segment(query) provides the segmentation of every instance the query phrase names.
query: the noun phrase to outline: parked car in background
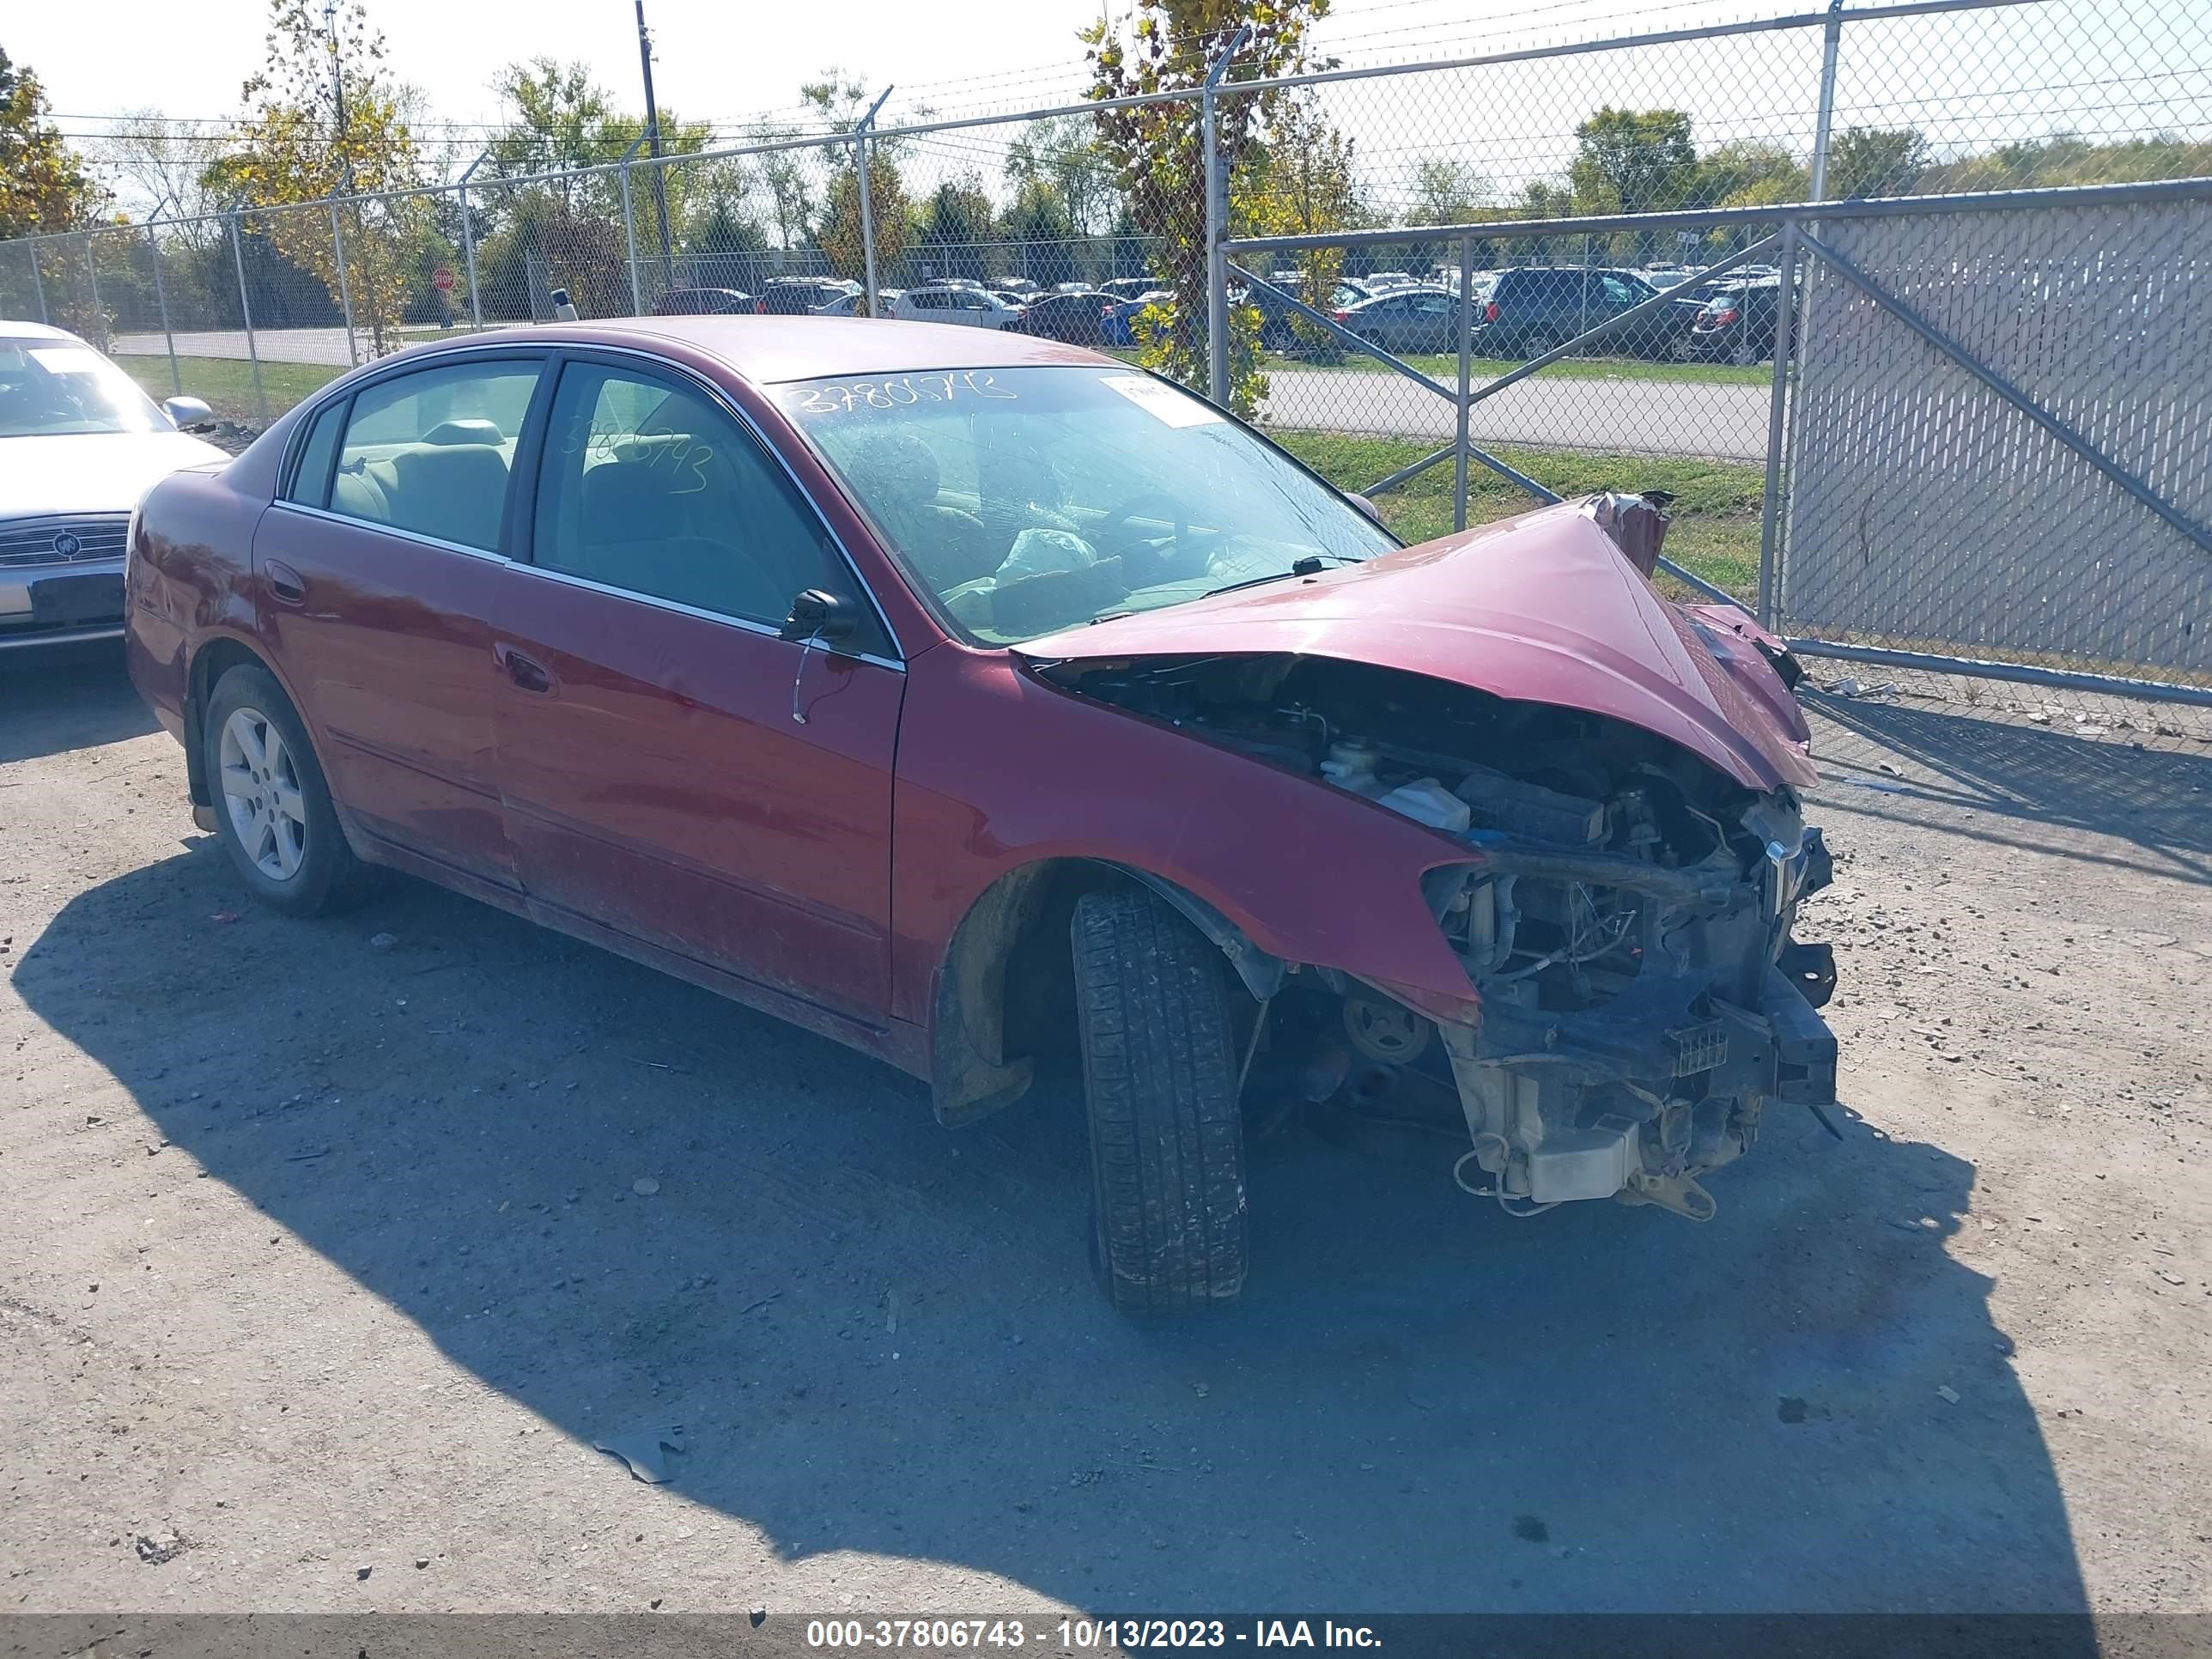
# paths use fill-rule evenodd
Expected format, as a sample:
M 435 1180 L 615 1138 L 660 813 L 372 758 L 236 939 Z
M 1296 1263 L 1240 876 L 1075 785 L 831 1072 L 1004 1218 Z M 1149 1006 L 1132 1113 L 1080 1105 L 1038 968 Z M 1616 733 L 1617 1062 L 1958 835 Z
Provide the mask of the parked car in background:
M 0 320 L 0 652 L 120 636 L 125 617 L 125 560 L 127 524 L 143 491 L 176 470 L 226 461 L 224 452 L 180 428 L 212 419 L 207 405 L 195 398 L 171 398 L 157 407 L 130 376 L 78 337 L 43 325 Z
M 1109 280 L 1099 285 L 1099 291 L 1122 301 L 1137 299 L 1146 294 L 1161 290 L 1165 285 L 1163 278 L 1147 276 L 1136 277 L 1119 277 Z
M 860 283 L 833 278 L 771 278 L 764 286 L 754 306 L 757 315 L 852 314 L 854 302 L 865 293 Z
M 129 674 L 185 753 L 189 802 L 245 891 L 277 914 L 312 917 L 362 898 L 378 865 L 401 869 L 786 1018 L 923 1079 L 941 1125 L 973 1125 L 1065 1065 L 1086 1099 L 1093 1269 L 1115 1304 L 1138 1310 L 1218 1306 L 1241 1292 L 1249 1255 L 1244 1123 L 1317 1098 L 1458 1141 L 1431 1176 L 1517 1215 L 1613 1198 L 1702 1221 L 1717 1207 L 1700 1179 L 1744 1155 L 1785 1110 L 1833 1101 L 1836 1044 L 1815 1009 L 1833 985 L 1826 948 L 1791 939 L 1801 902 L 1832 873 L 1801 794 L 1816 781 L 1783 646 L 1734 609 L 1672 605 L 1646 579 L 1666 520 L 1634 496 L 1567 501 L 1407 550 L 1354 501 L 1212 404 L 1106 357 L 1003 332 L 874 322 L 705 317 L 510 330 L 401 351 L 319 389 L 228 467 L 169 477 L 141 502 L 130 554 Z M 1648 1249 L 1634 1225 L 1608 1220 L 1557 1241 L 1580 1261 Z M 1040 1255 L 1080 1271 L 1066 1217 L 1038 1204 Z M 1370 1099 L 1351 1051 L 1406 1081 Z M 914 1096 L 890 1089 L 864 1109 L 884 1122 Z M 207 877 L 173 860 L 179 901 Z M 1427 1249 L 1473 1248 L 1432 1227 Z
M 1134 297 L 1103 306 L 1100 321 L 1101 337 L 1105 345 L 1117 349 L 1129 349 L 1135 345 L 1134 326 L 1137 317 L 1152 305 L 1171 305 L 1174 295 L 1165 289 L 1155 289 Z
M 1749 365 L 1772 359 L 1778 336 L 1777 309 L 1782 290 L 1778 277 L 1722 286 L 1704 301 L 1687 331 L 1677 339 L 1677 355 L 1685 358 Z
M 1265 288 L 1240 288 L 1232 291 L 1233 301 L 1255 307 L 1261 315 L 1261 349 L 1280 355 L 1295 355 L 1307 349 L 1318 331 L 1309 320 L 1304 331 L 1300 329 L 1297 307 Z M 1366 288 L 1352 279 L 1341 279 L 1334 283 L 1326 307 L 1334 312 L 1370 297 Z M 1306 272 L 1276 273 L 1270 283 L 1291 299 L 1305 301 Z
M 1046 295 L 1039 297 L 1024 308 L 1021 315 L 1012 325 L 1018 332 L 1094 348 L 1103 343 L 1101 316 L 1106 307 L 1104 297 L 1095 292 Z
M 932 322 L 994 329 L 1008 329 L 1020 318 L 1022 307 L 990 291 L 964 283 L 945 283 L 907 289 L 894 304 L 890 314 L 900 320 Z
M 755 297 L 738 289 L 721 288 L 674 288 L 665 292 L 653 307 L 654 315 L 744 314 L 755 311 Z
M 1396 355 L 1457 351 L 1460 319 L 1465 307 L 1454 294 L 1438 288 L 1409 287 L 1389 290 L 1337 308 L 1334 319 L 1357 336 Z
M 1484 303 L 1478 349 L 1485 356 L 1510 359 L 1535 356 L 1613 319 L 1661 292 L 1632 271 L 1603 268 L 1532 266 L 1502 270 Z M 1689 313 L 1680 307 L 1660 308 L 1593 345 L 1594 351 L 1645 357 L 1669 356 L 1674 340 L 1689 326 Z
M 1419 286 L 1419 281 L 1407 272 L 1394 270 L 1365 273 L 1360 279 L 1370 292 L 1377 294 L 1397 289 Z

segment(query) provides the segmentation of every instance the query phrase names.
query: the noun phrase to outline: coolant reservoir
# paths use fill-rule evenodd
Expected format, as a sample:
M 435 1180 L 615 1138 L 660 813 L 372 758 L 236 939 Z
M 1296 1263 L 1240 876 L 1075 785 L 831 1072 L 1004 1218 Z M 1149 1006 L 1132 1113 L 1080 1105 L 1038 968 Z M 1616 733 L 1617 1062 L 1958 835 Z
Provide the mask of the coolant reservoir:
M 1470 827 L 1472 814 L 1469 805 L 1434 778 L 1424 778 L 1395 788 L 1378 797 L 1378 804 L 1426 824 L 1455 835 L 1465 832 Z
M 1379 750 L 1371 743 L 1355 739 L 1331 744 L 1328 758 L 1322 762 L 1320 769 L 1324 778 L 1338 787 L 1374 799 L 1384 793 L 1375 770 L 1381 757 Z

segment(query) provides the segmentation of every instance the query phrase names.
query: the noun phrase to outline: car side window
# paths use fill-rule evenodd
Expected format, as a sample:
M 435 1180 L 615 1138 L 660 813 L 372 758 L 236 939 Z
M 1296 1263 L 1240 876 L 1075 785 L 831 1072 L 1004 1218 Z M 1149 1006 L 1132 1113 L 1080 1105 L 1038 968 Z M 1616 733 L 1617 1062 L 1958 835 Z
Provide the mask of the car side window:
M 301 451 L 286 499 L 300 505 L 319 507 L 326 507 L 331 486 L 332 465 L 348 409 L 347 400 L 342 397 L 316 415 Z
M 855 585 L 820 517 L 756 438 L 699 390 L 632 369 L 582 362 L 568 365 L 556 392 L 547 432 L 534 519 L 533 559 L 539 567 L 740 620 L 780 627 L 800 592 L 819 587 L 856 600 Z M 865 605 L 863 630 L 856 649 L 883 651 L 880 631 Z
M 368 386 L 355 394 L 331 487 L 329 510 L 341 515 L 489 552 L 498 550 L 515 447 L 542 369 L 535 361 L 496 360 L 430 368 Z

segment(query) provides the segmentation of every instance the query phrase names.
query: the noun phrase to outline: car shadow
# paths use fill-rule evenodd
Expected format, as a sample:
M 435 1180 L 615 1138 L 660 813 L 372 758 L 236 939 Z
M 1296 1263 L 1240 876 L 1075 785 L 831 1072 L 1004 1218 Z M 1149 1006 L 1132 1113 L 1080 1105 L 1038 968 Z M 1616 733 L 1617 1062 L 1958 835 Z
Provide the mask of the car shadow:
M 1198 1320 L 1134 1322 L 1107 1310 L 1085 1273 L 1084 1134 L 1064 1088 L 960 1133 L 934 1127 L 921 1086 L 828 1042 L 441 891 L 401 882 L 355 915 L 307 924 L 245 909 L 220 851 L 207 841 L 78 896 L 26 950 L 14 983 L 32 1010 L 121 1080 L 176 1147 L 420 1328 L 453 1362 L 577 1441 L 681 1423 L 672 1491 L 756 1527 L 787 1556 L 865 1551 L 975 1568 L 1092 1609 L 1590 1610 L 2081 1610 L 2085 1598 L 2052 1462 L 1988 1309 L 1989 1282 L 1946 1249 L 1970 1202 L 1973 1166 L 1938 1146 L 1892 1140 L 1846 1111 L 1838 1143 L 1801 1109 L 1780 1109 L 1749 1159 L 1714 1180 L 1720 1215 L 1707 1226 L 1604 1204 L 1520 1220 L 1455 1189 L 1442 1155 L 1360 1157 L 1296 1130 L 1254 1151 L 1254 1273 L 1241 1305 Z M 185 963 L 143 946 L 147 927 L 198 929 Z
M 1853 810 L 1877 817 L 1901 817 L 1885 809 L 1883 796 L 1909 798 L 1913 823 L 1929 824 L 1929 807 L 1972 814 L 1975 833 L 2029 850 L 2097 862 L 2124 862 L 2150 873 L 2197 881 L 2212 880 L 2212 751 L 2200 746 L 2171 748 L 1948 711 L 1933 702 L 1855 701 L 1800 688 L 1816 723 L 1814 752 L 1826 787 Z M 2107 838 L 2125 846 L 2084 846 L 2085 836 Z
M 88 748 L 151 732 L 157 725 L 125 673 L 121 642 L 110 640 L 82 645 L 0 651 L 0 764 L 72 750 Z

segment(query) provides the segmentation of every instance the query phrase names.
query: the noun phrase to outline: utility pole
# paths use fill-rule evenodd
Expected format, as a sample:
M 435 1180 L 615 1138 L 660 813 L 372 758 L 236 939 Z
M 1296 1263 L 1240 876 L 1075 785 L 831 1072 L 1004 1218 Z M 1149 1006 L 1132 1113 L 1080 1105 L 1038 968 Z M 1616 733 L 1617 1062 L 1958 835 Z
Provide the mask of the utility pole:
M 354 193 L 354 181 L 348 146 L 342 58 L 337 22 L 338 0 L 324 0 L 323 10 L 328 33 L 334 105 L 334 143 L 341 168 L 342 194 L 350 198 Z M 337 204 L 333 199 L 330 210 L 334 263 L 339 287 L 349 362 L 357 368 L 359 360 L 346 261 L 346 252 Z M 356 233 L 360 229 L 356 209 Z
M 652 44 L 644 14 L 644 0 L 635 0 L 638 30 L 647 119 L 646 135 L 649 155 L 657 162 L 661 155 L 658 112 L 652 77 Z M 672 255 L 664 167 L 657 164 L 653 168 L 653 185 L 660 246 L 664 290 L 674 288 Z
M 353 194 L 352 172 L 346 142 L 346 118 L 342 60 L 337 19 L 337 0 L 325 0 L 323 11 L 328 33 L 335 114 L 334 145 L 340 164 L 344 195 Z

